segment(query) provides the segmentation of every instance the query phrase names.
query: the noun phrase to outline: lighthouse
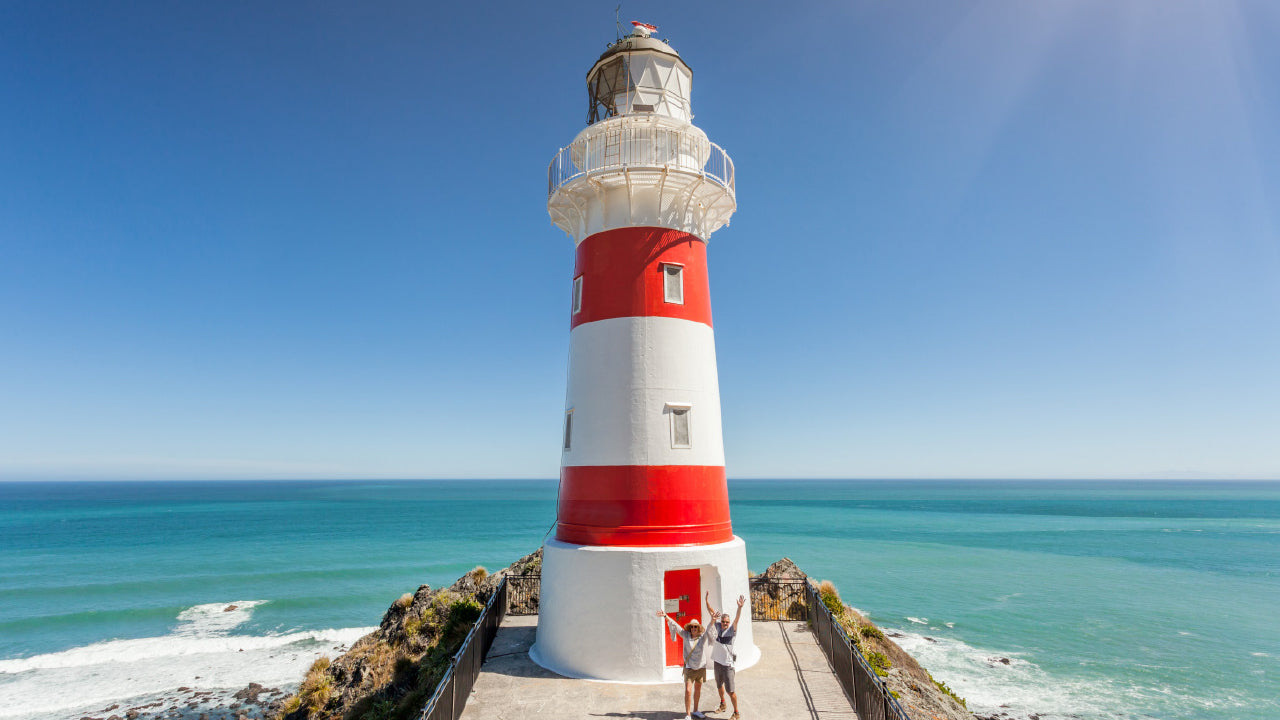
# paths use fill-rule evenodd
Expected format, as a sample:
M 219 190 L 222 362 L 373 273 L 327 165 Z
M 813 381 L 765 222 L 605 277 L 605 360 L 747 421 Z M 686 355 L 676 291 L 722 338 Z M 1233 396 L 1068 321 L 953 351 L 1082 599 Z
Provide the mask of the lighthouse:
M 681 640 L 671 637 L 659 609 L 683 626 L 693 618 L 707 625 L 706 596 L 717 611 L 735 611 L 738 596 L 749 596 L 745 544 L 732 531 L 726 481 L 717 372 L 708 278 L 707 242 L 736 209 L 733 163 L 692 121 L 691 68 L 669 44 L 651 36 L 652 26 L 634 22 L 634 32 L 610 45 L 587 72 L 588 125 L 550 162 L 547 205 L 552 221 L 574 240 L 576 257 L 571 283 L 569 368 L 563 424 L 560 486 L 554 535 L 544 543 L 540 613 L 532 659 L 544 667 L 570 677 L 646 683 L 679 681 L 683 658 Z M 741 618 L 735 646 L 739 670 L 758 661 L 748 605 Z

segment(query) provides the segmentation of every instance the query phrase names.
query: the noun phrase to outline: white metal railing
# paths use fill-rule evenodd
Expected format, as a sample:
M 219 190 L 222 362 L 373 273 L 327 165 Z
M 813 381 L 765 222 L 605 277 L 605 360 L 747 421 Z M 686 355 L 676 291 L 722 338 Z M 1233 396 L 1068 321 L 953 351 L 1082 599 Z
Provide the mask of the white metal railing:
M 617 171 L 625 168 L 674 169 L 697 173 L 727 189 L 731 193 L 735 192 L 733 161 L 721 148 L 701 134 L 676 128 L 623 125 L 577 141 L 559 150 L 548 167 L 548 197 L 552 195 L 566 183 L 581 176 L 604 171 Z

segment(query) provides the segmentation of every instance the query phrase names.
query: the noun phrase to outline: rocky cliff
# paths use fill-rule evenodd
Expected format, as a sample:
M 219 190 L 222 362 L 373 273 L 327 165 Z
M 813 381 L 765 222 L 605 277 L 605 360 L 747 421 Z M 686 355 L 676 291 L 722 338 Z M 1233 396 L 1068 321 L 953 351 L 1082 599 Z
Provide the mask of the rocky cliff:
M 294 696 L 273 705 L 276 720 L 412 720 L 420 713 L 471 627 L 505 575 L 541 575 L 541 549 L 493 575 L 478 567 L 445 589 L 435 590 L 425 585 L 395 601 L 385 613 L 378 629 L 356 642 L 349 651 L 332 661 L 323 658 L 314 664 Z M 770 586 L 770 581 L 802 581 L 812 584 L 878 673 L 914 720 L 975 720 L 962 703 L 868 619 L 846 605 L 830 583 L 816 583 L 786 557 L 770 566 L 760 577 L 765 588 L 753 594 L 753 602 L 773 603 L 772 611 L 801 621 L 808 615 L 801 595 L 786 592 L 784 582 Z M 530 592 L 511 595 L 512 611 L 527 613 L 537 612 L 539 597 L 536 583 L 524 585 Z
M 915 720 L 975 720 L 960 698 L 953 694 L 944 683 L 939 682 L 867 618 L 842 602 L 834 586 L 829 582 L 818 583 L 811 579 L 787 557 L 766 568 L 760 577 L 764 582 L 763 602 L 780 603 L 776 609 L 784 615 L 802 619 L 807 611 L 796 600 L 780 592 L 769 590 L 769 580 L 803 580 L 815 586 L 823 600 L 876 672 L 884 678 L 887 686 L 904 710 Z
M 498 586 L 500 578 L 508 574 L 540 574 L 541 549 L 493 575 L 479 567 L 462 576 L 451 587 L 436 591 L 426 584 L 396 600 L 385 613 L 377 630 L 361 638 L 344 654 L 332 661 L 322 658 L 311 667 L 295 695 L 274 705 L 276 720 L 409 720 L 416 718 L 448 668 L 450 660 Z M 536 608 L 537 594 L 523 600 Z

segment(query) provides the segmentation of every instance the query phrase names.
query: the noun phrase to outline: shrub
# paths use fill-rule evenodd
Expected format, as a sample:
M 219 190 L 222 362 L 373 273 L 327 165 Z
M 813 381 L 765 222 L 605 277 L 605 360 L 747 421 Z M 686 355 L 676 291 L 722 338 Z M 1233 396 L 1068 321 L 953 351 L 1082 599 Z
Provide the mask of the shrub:
M 873 651 L 864 655 L 867 661 L 877 675 L 882 676 L 887 676 L 888 669 L 892 666 L 892 662 L 882 653 Z
M 314 714 L 320 712 L 328 702 L 332 693 L 332 682 L 328 675 L 323 675 L 317 683 L 312 688 L 308 698 L 308 703 L 309 713 Z
M 394 701 L 387 699 L 375 701 L 366 712 L 361 716 L 363 720 L 391 720 L 395 715 L 397 705 Z
M 482 566 L 477 566 L 469 572 L 475 582 L 482 582 L 488 575 L 487 569 Z
M 818 587 L 818 593 L 821 600 L 835 618 L 842 618 L 844 611 L 844 607 L 838 592 L 833 583 L 828 580 L 823 580 Z
M 446 632 L 462 627 L 470 626 L 478 619 L 483 611 L 483 607 L 474 599 L 467 598 L 455 600 L 451 603 L 446 628 Z
M 959 696 L 943 682 L 941 682 L 933 678 L 932 674 L 929 674 L 929 678 L 938 689 L 956 701 L 963 707 L 967 709 L 967 703 L 965 699 Z
M 314 714 L 322 710 L 332 694 L 332 680 L 326 672 L 330 665 L 330 660 L 326 657 L 321 657 L 313 662 L 299 688 L 297 696 L 289 701 L 286 707 L 293 706 L 293 710 L 305 706 L 309 714 Z
M 419 634 L 424 623 L 422 618 L 409 618 L 404 624 L 404 630 L 407 636 L 411 638 L 415 637 Z
M 884 634 L 879 628 L 873 625 L 863 625 L 859 627 L 859 632 L 862 637 L 880 639 L 884 639 Z
M 412 593 L 405 593 L 396 600 L 395 604 L 401 608 L 406 610 L 413 604 L 414 596 Z

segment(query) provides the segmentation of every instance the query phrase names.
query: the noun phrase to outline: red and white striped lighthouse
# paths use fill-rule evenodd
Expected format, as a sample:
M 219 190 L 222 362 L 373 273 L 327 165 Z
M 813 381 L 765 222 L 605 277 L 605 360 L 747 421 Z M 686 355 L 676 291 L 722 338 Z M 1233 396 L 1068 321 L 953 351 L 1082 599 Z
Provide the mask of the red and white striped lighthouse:
M 636 23 L 636 32 L 610 46 L 588 72 L 589 125 L 551 161 L 548 208 L 553 222 L 574 238 L 577 254 L 572 286 L 569 374 L 563 432 L 561 484 L 554 538 L 544 544 L 540 617 L 532 656 L 539 664 L 565 675 L 618 681 L 659 682 L 677 680 L 683 654 L 654 612 L 661 608 L 683 625 L 693 617 L 706 624 L 704 596 L 708 592 L 717 610 L 733 608 L 736 598 L 749 592 L 744 542 L 732 533 L 725 472 L 706 248 L 708 237 L 728 222 L 736 207 L 732 161 L 691 122 L 691 69 L 667 43 L 649 36 L 653 26 Z M 735 644 L 740 669 L 758 660 L 748 617 L 743 617 Z

